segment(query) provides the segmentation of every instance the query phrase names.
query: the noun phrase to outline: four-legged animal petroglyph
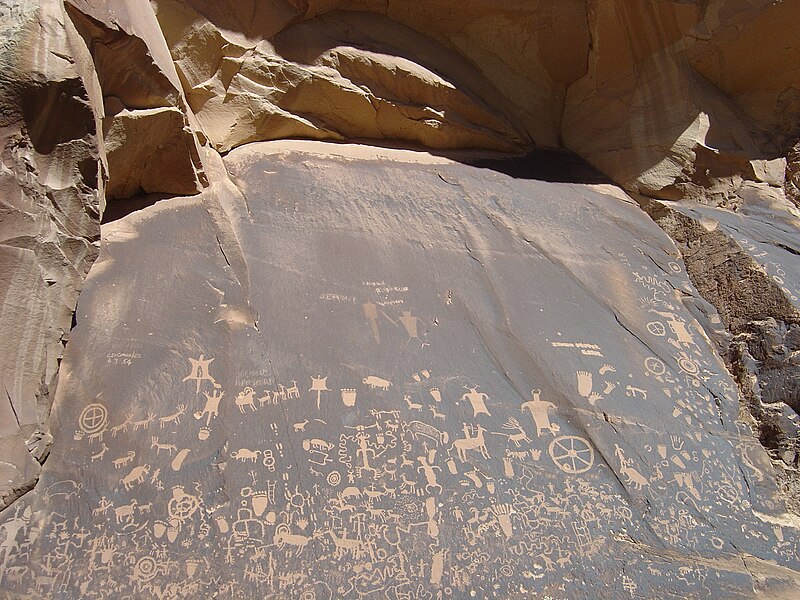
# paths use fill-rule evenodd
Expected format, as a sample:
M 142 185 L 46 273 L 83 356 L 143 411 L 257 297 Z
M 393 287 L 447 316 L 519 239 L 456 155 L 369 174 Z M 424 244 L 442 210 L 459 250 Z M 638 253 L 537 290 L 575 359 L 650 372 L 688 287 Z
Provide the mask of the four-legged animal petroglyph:
M 156 436 L 152 436 L 151 441 L 151 449 L 155 449 L 157 456 L 161 450 L 166 450 L 170 455 L 178 450 L 176 446 L 172 444 L 161 444 Z
M 116 469 L 120 469 L 128 464 L 133 461 L 136 455 L 135 451 L 132 450 L 127 452 L 125 456 L 115 459 L 112 463 Z
M 206 426 L 210 426 L 211 418 L 218 416 L 219 406 L 221 401 L 225 394 L 222 390 L 214 390 L 211 395 L 203 391 L 203 394 L 206 398 L 206 402 L 202 411 L 194 413 L 195 419 L 200 420 L 203 416 L 207 416 Z
M 142 428 L 148 429 L 150 425 L 155 419 L 155 413 L 148 413 L 146 418 L 141 420 L 132 422 L 134 432 L 138 430 Z
M 252 387 L 246 387 L 235 397 L 235 403 L 241 413 L 245 413 L 245 407 L 249 407 L 252 411 L 256 411 L 254 400 L 255 393 Z
M 485 443 L 484 434 L 486 431 L 481 425 L 477 425 L 475 437 L 470 437 L 470 428 L 465 424 L 463 430 L 465 437 L 454 441 L 450 448 L 451 452 L 454 447 L 457 452 L 459 459 L 463 462 L 467 462 L 467 450 L 474 450 L 479 451 L 484 458 L 488 459 L 489 455 Z
M 176 412 L 164 417 L 159 417 L 160 428 L 164 428 L 168 423 L 175 424 L 179 424 L 181 416 L 186 413 L 187 408 L 187 404 L 180 404 Z

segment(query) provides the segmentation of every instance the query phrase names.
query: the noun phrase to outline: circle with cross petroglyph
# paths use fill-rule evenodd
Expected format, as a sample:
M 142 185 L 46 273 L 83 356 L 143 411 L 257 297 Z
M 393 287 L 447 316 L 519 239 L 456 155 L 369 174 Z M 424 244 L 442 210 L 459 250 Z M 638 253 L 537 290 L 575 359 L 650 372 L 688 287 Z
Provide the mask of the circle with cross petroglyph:
M 84 408 L 79 417 L 79 426 L 86 434 L 90 435 L 101 431 L 106 425 L 108 421 L 108 414 L 105 406 L 98 403 L 93 403 Z

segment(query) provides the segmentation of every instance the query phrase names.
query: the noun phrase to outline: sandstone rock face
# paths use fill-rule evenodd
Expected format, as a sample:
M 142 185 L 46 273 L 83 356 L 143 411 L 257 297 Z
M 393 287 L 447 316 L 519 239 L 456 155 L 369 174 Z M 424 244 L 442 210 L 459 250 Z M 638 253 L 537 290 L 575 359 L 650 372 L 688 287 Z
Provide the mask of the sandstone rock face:
M 358 146 L 345 158 L 312 143 L 308 152 L 254 143 L 229 154 L 214 186 L 199 197 L 163 202 L 106 226 L 100 255 L 81 297 L 54 409 L 55 448 L 36 489 L 19 501 L 12 516 L 18 550 L 5 557 L 9 590 L 92 598 L 113 594 L 157 596 L 394 597 L 442 592 L 455 597 L 626 597 L 750 597 L 755 593 L 797 594 L 798 532 L 779 497 L 769 460 L 746 426 L 737 423 L 737 388 L 693 314 L 710 310 L 694 290 L 671 241 L 634 202 L 608 188 L 519 180 L 491 171 L 398 151 L 368 160 Z M 146 267 L 171 255 L 170 272 Z
M 718 204 L 735 195 L 743 180 L 781 186 L 780 166 L 786 143 L 797 137 L 800 46 L 788 28 L 799 17 L 797 5 L 787 2 L 718 0 L 704 4 L 672 1 L 556 2 L 552 0 L 506 3 L 501 12 L 494 3 L 478 0 L 458 3 L 389 1 L 245 3 L 196 0 L 158 0 L 154 5 L 190 103 L 214 146 L 223 151 L 249 141 L 290 137 L 339 140 L 361 138 L 401 140 L 438 148 L 487 147 L 505 149 L 565 145 L 630 190 L 669 199 L 687 196 Z M 762 178 L 765 163 L 780 181 Z
M 800 80 L 797 3 L 762 0 L 537 0 L 533 1 L 353 0 L 0 0 L 0 141 L 0 299 L 0 378 L 0 597 L 530 598 L 795 598 L 800 596 L 800 386 Z
M 0 315 L 0 376 L 3 388 L 0 403 L 0 509 L 34 485 L 51 441 L 46 423 L 59 362 L 83 279 L 96 256 L 102 195 L 102 171 L 97 134 L 100 125 L 92 108 L 99 103 L 99 93 L 91 78 L 90 59 L 81 51 L 79 39 L 58 2 L 22 2 L 0 6 L 3 51 L 0 72 L 0 143 L 3 147 L 0 168 L 0 244 L 2 311 Z

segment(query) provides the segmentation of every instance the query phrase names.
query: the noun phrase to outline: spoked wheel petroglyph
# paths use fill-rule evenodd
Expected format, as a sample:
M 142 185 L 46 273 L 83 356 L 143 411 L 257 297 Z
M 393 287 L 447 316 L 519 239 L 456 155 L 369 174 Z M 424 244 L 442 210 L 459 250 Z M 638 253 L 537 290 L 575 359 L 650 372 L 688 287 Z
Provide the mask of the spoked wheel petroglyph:
M 102 404 L 94 403 L 84 408 L 79 418 L 79 424 L 81 428 L 85 433 L 90 435 L 101 431 L 106 425 L 108 421 L 108 415 L 106 407 Z
M 594 451 L 588 441 L 583 438 L 576 436 L 561 436 L 554 439 L 549 446 L 548 451 L 555 464 L 563 471 L 567 473 L 574 474 L 582 473 L 587 471 L 592 467 L 594 460 Z

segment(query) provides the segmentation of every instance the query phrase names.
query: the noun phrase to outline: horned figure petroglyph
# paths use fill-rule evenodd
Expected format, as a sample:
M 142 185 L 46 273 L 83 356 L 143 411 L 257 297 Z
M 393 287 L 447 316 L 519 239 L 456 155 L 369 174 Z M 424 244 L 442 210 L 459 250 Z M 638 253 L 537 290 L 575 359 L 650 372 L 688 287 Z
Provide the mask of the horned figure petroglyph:
M 299 556 L 302 551 L 306 546 L 315 536 L 307 536 L 296 534 L 292 534 L 287 524 L 281 524 L 276 529 L 273 539 L 273 543 L 277 546 L 279 550 L 283 550 L 284 546 L 287 545 L 295 546 L 296 549 L 295 556 Z
M 206 398 L 206 402 L 202 412 L 198 412 L 194 413 L 195 419 L 200 420 L 205 414 L 207 417 L 206 426 L 209 426 L 211 418 L 218 416 L 219 406 L 220 402 L 225 395 L 224 391 L 218 390 L 214 390 L 211 395 L 205 392 L 202 393 Z
M 277 400 L 286 401 L 288 397 L 287 392 L 285 386 L 281 384 L 277 384 L 278 391 L 273 392 L 273 397 L 277 402 Z
M 522 404 L 519 409 L 523 410 L 528 409 L 530 412 L 536 426 L 537 436 L 541 437 L 544 431 L 555 435 L 560 431 L 560 427 L 556 424 L 551 423 L 548 411 L 556 407 L 553 403 L 541 400 L 540 397 L 541 392 L 538 388 L 531 391 L 532 399 Z
M 486 431 L 481 425 L 477 425 L 475 438 L 470 436 L 470 429 L 465 423 L 463 429 L 465 439 L 459 439 L 454 441 L 450 448 L 451 452 L 454 447 L 457 452 L 459 459 L 463 462 L 467 462 L 467 450 L 478 450 L 485 459 L 490 458 L 485 443 L 484 434 Z
M 130 463 L 134 459 L 136 455 L 135 451 L 131 450 L 126 453 L 126 455 L 114 460 L 112 463 L 116 469 L 120 469 Z
M 134 483 L 142 484 L 146 475 L 150 472 L 151 467 L 147 464 L 135 467 L 129 472 L 129 474 L 120 479 L 120 483 L 122 483 L 126 490 L 130 490 Z
M 254 402 L 255 393 L 252 387 L 247 387 L 238 393 L 235 399 L 235 403 L 241 413 L 245 413 L 245 407 L 249 406 L 252 411 L 257 411 Z
M 132 422 L 134 432 L 137 431 L 141 428 L 145 428 L 145 429 L 149 428 L 150 424 L 155 420 L 155 413 L 148 413 L 146 418 L 141 420 Z
M 442 420 L 446 420 L 446 415 L 443 413 L 438 412 L 435 407 L 436 406 L 430 405 L 429 408 L 435 420 L 437 418 Z
M 489 397 L 484 393 L 477 391 L 479 386 L 472 387 L 465 386 L 463 387 L 469 391 L 461 396 L 461 401 L 468 401 L 473 409 L 473 417 L 476 417 L 480 414 L 486 414 L 487 416 L 491 416 L 486 406 L 486 401 Z
M 177 452 L 177 447 L 172 444 L 163 444 L 159 443 L 157 436 L 152 436 L 151 441 L 151 449 L 157 449 L 157 456 L 161 450 L 165 450 L 169 452 L 170 455 L 175 452 Z
M 91 462 L 94 463 L 96 459 L 97 460 L 102 460 L 105 455 L 108 451 L 109 449 L 105 443 L 102 443 L 102 445 L 101 449 L 98 453 L 91 455 Z
M 299 399 L 300 397 L 299 389 L 297 385 L 297 381 L 292 380 L 292 386 L 286 389 L 286 395 L 288 399 Z
M 408 406 L 410 410 L 414 410 L 421 411 L 422 407 L 422 404 L 417 403 L 413 403 L 411 400 L 411 396 L 409 394 L 405 394 L 404 399 Z
M 179 424 L 181 416 L 186 413 L 187 408 L 187 404 L 180 404 L 177 411 L 170 415 L 164 417 L 160 417 L 159 420 L 160 428 L 164 428 L 168 423 Z
M 324 532 L 329 534 L 336 548 L 335 553 L 336 558 L 342 558 L 349 552 L 353 559 L 356 559 L 360 553 L 363 543 L 361 540 L 347 538 L 347 533 L 345 530 L 343 537 L 337 537 L 332 528 Z
M 266 404 L 273 404 L 272 393 L 270 390 L 265 390 L 263 396 L 257 398 L 260 407 L 262 407 Z M 274 404 L 277 404 L 277 399 L 275 399 Z
M 401 491 L 406 491 L 412 495 L 416 494 L 416 481 L 407 479 L 405 473 L 401 473 L 401 479 L 402 483 L 400 487 Z
M 116 437 L 117 433 L 121 431 L 127 433 L 128 427 L 131 423 L 131 419 L 132 415 L 128 414 L 123 422 L 118 425 L 111 427 L 110 429 L 112 437 Z
M 530 443 L 532 440 L 527 435 L 518 420 L 512 417 L 503 424 L 502 428 L 511 431 L 515 431 L 518 433 L 509 434 L 497 432 L 491 432 L 496 435 L 503 435 L 518 448 L 520 447 L 522 442 Z

